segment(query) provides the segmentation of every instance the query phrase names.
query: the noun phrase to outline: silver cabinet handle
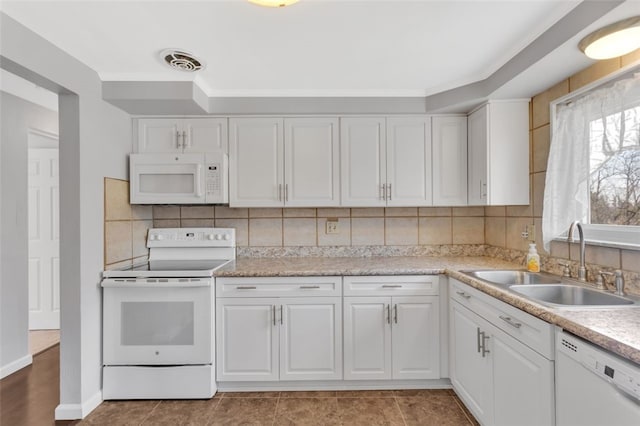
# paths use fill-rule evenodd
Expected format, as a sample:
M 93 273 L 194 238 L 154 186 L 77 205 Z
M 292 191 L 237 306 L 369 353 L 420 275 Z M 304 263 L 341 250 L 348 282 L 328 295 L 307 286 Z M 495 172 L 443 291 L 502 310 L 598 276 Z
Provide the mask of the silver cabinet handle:
M 477 327 L 477 352 L 480 353 L 481 349 L 481 332 L 479 327 Z
M 282 184 L 278 184 L 278 201 L 282 201 Z
M 179 148 L 183 145 L 180 143 L 181 133 L 180 131 L 176 131 L 176 144 L 177 148 Z
M 480 333 L 482 336 L 482 343 L 481 347 L 482 351 L 482 356 L 483 358 L 490 352 L 487 348 L 486 350 L 486 341 L 491 337 L 484 332 L 480 332 Z
M 457 294 L 466 299 L 469 299 L 471 296 L 462 291 L 456 291 L 456 295 Z
M 274 305 L 272 305 L 272 314 L 273 322 L 273 326 L 276 326 L 276 306 Z
M 388 184 L 388 200 L 391 201 L 392 199 L 392 185 L 390 184 Z
M 184 131 L 182 132 L 183 146 L 185 148 L 186 148 L 191 146 L 190 142 L 190 138 L 187 138 L 187 133 L 188 132 Z
M 382 288 L 402 288 L 402 285 L 398 284 L 386 284 L 382 285 Z
M 390 304 L 387 304 L 386 308 L 387 316 L 386 314 L 386 319 L 388 324 L 391 324 L 391 308 Z
M 298 287 L 301 289 L 318 289 L 321 287 L 318 285 L 302 285 Z
M 398 324 L 398 313 L 397 304 L 394 304 L 394 320 L 395 324 Z
M 257 288 L 254 286 L 237 286 L 236 289 L 239 290 L 253 290 Z
M 283 305 L 280 305 L 280 323 L 282 326 L 283 322 Z
M 499 316 L 500 319 L 512 326 L 516 328 L 520 328 L 522 325 L 522 323 L 517 322 L 513 321 L 511 317 L 503 316 Z
M 380 185 L 380 198 L 381 200 L 385 200 L 386 198 L 386 186 L 387 185 L 384 184 Z
M 284 196 L 285 202 L 288 202 L 288 184 L 285 184 L 284 189 Z

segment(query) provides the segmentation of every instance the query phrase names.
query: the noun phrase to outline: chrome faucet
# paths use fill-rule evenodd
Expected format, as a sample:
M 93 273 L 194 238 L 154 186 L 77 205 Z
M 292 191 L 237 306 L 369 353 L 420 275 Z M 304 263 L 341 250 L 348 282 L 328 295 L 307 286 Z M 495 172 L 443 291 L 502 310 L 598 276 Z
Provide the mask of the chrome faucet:
M 578 271 L 578 279 L 581 281 L 586 281 L 585 253 L 585 245 L 584 234 L 582 226 L 580 221 L 575 221 L 569 226 L 568 237 L 568 241 L 570 242 L 574 241 L 573 237 L 573 233 L 574 227 L 577 227 L 579 235 L 580 243 L 580 265 Z

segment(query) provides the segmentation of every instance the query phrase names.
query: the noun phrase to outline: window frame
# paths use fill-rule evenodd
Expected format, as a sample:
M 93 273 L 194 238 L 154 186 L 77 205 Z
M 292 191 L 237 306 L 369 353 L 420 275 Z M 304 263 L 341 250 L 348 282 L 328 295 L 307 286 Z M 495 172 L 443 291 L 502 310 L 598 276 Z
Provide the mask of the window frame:
M 640 251 L 640 226 L 626 225 L 614 225 L 583 223 L 583 227 L 585 240 L 588 244 L 592 245 Z M 550 102 L 550 132 L 553 132 L 557 107 L 577 99 L 587 94 L 592 91 L 619 80 L 630 77 L 640 72 L 640 61 L 636 61 L 608 75 Z M 554 241 L 567 241 L 567 234 L 566 232 L 553 238 Z

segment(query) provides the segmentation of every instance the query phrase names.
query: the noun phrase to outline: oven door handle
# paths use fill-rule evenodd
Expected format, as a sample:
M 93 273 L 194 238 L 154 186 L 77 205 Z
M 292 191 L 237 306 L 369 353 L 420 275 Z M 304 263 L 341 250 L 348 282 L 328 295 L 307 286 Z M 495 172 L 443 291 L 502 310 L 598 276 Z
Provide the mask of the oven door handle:
M 158 282 L 157 279 L 150 282 L 146 280 L 124 281 L 109 279 L 111 280 L 103 280 L 101 284 L 102 288 L 188 288 L 211 287 L 210 279 L 204 279 L 196 281 L 182 282 L 177 281 L 165 282 Z

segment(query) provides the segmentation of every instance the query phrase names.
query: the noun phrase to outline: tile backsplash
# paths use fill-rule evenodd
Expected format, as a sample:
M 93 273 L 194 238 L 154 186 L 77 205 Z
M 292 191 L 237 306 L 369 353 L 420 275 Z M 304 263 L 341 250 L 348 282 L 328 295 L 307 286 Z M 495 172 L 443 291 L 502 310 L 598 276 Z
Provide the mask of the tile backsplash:
M 129 205 L 129 182 L 125 180 L 104 178 L 104 269 L 113 269 L 125 267 L 135 263 L 146 261 L 148 257 L 148 250 L 146 246 L 146 238 L 148 229 L 153 227 L 153 212 L 151 206 Z
M 453 208 L 296 208 L 289 209 L 275 208 L 231 208 L 224 206 L 153 206 L 153 227 L 196 227 L 201 226 L 232 227 L 236 229 L 238 247 L 271 247 L 390 246 L 485 244 L 485 227 L 484 208 L 471 207 Z M 327 234 L 326 229 L 327 220 L 338 221 L 338 233 Z

